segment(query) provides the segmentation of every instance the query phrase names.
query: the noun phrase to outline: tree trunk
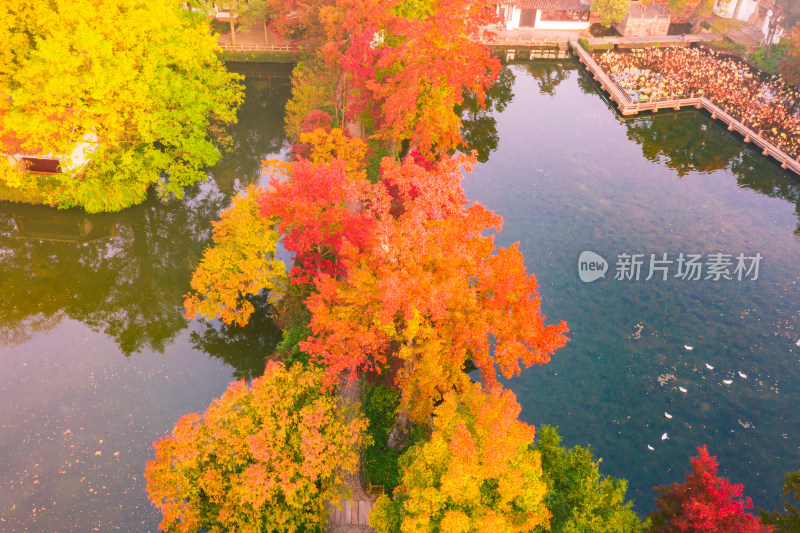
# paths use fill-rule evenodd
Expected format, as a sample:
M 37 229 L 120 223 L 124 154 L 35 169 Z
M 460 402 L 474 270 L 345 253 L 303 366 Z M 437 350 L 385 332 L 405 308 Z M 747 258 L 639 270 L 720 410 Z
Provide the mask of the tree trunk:
M 732 17 L 734 20 L 738 19 L 738 15 L 742 6 L 743 2 L 743 0 L 737 0 L 737 3 Z
M 265 46 L 269 47 L 269 42 L 267 24 L 265 19 L 263 25 L 264 26 Z
M 346 104 L 347 92 L 347 79 L 344 71 L 340 71 L 337 81 L 335 91 L 334 100 L 335 100 L 334 104 L 335 118 L 338 123 L 340 109 L 343 110 Z M 345 123 L 342 119 L 342 128 L 345 129 Z
M 409 439 L 411 424 L 408 418 L 407 410 L 403 407 L 394 425 L 390 431 L 387 443 L 388 448 L 394 451 L 401 451 L 407 447 Z
M 236 40 L 235 29 L 234 12 L 237 6 L 237 4 L 232 1 L 229 5 L 229 20 L 231 31 L 231 35 L 232 45 L 235 46 L 237 45 Z

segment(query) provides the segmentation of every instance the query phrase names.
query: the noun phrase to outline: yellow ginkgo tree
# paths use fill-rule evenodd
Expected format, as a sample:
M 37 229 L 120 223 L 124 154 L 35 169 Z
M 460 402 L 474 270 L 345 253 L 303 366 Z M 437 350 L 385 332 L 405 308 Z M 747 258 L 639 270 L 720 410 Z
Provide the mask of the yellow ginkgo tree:
M 185 10 L 177 0 L 4 0 L 0 5 L 0 32 L 4 42 L 0 55 L 0 152 L 24 165 L 26 156 L 60 161 L 60 167 L 45 175 L 30 175 L 24 180 L 0 168 L 0 196 L 9 196 L 9 189 L 26 190 L 30 200 L 64 207 L 80 206 L 91 212 L 115 211 L 144 201 L 148 188 L 156 183 L 161 193 L 180 195 L 184 187 L 206 178 L 204 169 L 220 159 L 219 147 L 225 138 L 224 127 L 234 121 L 243 92 L 236 75 L 228 73 L 215 54 L 216 42 L 202 13 Z
M 371 525 L 380 533 L 431 531 L 455 532 L 491 531 L 495 533 L 530 532 L 538 526 L 548 527 L 550 514 L 544 503 L 546 484 L 544 480 L 539 452 L 531 449 L 534 438 L 534 428 L 517 419 L 521 409 L 512 392 L 498 388 L 485 392 L 480 384 L 471 384 L 461 396 L 452 391 L 445 395 L 442 403 L 434 410 L 432 435 L 429 440 L 409 448 L 401 458 L 402 485 L 395 489 L 392 499 L 384 495 L 378 499 L 369 517 Z

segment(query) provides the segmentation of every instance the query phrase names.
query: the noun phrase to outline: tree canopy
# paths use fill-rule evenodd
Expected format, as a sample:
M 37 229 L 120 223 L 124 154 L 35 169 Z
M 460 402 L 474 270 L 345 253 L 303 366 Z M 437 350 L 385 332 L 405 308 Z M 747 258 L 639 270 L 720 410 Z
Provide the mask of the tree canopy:
M 538 440 L 533 449 L 541 454 L 543 473 L 548 489 L 544 502 L 551 513 L 550 530 L 562 533 L 634 533 L 643 531 L 644 526 L 631 509 L 631 502 L 625 502 L 626 480 L 600 475 L 599 462 L 595 460 L 590 449 L 577 446 L 568 450 L 561 445 L 561 438 L 554 427 L 543 425 L 538 428 Z M 535 533 L 542 533 L 547 530 L 539 525 Z
M 463 388 L 465 364 L 473 361 L 490 387 L 496 384 L 497 369 L 506 379 L 518 374 L 521 368 L 548 362 L 551 354 L 566 343 L 566 323 L 545 326 L 535 277 L 526 272 L 521 254 L 515 245 L 505 249 L 495 247 L 493 238 L 482 233 L 501 228 L 502 218 L 479 205 L 467 207 L 460 184 L 460 164 L 474 164 L 474 160 L 461 156 L 452 159 L 444 157 L 429 170 L 408 159 L 399 165 L 385 160 L 382 185 L 392 193 L 392 213 L 380 213 L 371 239 L 363 247 L 345 246 L 342 261 L 345 276 L 337 277 L 322 273 L 315 282 L 319 291 L 306 301 L 313 316 L 310 325 L 314 336 L 300 346 L 326 366 L 330 381 L 347 369 L 383 371 L 391 359 L 399 360 L 402 366 L 394 380 L 402 392 L 402 406 L 416 422 L 424 420 L 444 393 Z
M 254 380 L 249 387 L 244 381 L 232 383 L 224 394 L 213 402 L 205 413 L 186 415 L 178 421 L 172 434 L 155 443 L 156 459 L 148 462 L 145 473 L 149 498 L 163 513 L 161 528 L 167 531 L 195 532 L 202 529 L 211 532 L 240 531 L 269 531 L 292 532 L 319 531 L 326 518 L 326 502 L 346 495 L 340 474 L 354 471 L 366 421 L 352 413 L 342 411 L 335 398 L 323 390 L 320 372 L 297 365 L 287 369 L 282 363 L 268 364 L 263 376 Z
M 485 392 L 479 384 L 472 384 L 459 396 L 452 392 L 445 395 L 443 401 L 433 412 L 433 431 L 429 440 L 410 447 L 401 458 L 402 485 L 397 488 L 392 499 L 381 495 L 370 514 L 370 524 L 380 533 L 431 531 L 451 532 L 492 531 L 499 533 L 533 531 L 538 526 L 547 526 L 550 515 L 543 502 L 546 486 L 543 479 L 539 452 L 530 449 L 534 436 L 534 428 L 518 420 L 520 408 L 512 392 L 497 388 Z
M 800 469 L 786 474 L 783 489 L 783 495 L 782 502 L 785 513 L 775 512 L 760 511 L 761 520 L 766 524 L 774 527 L 775 533 L 790 533 L 800 531 L 800 508 L 797 503 L 800 503 Z M 791 503 L 793 499 L 795 503 Z
M 789 33 L 787 40 L 790 46 L 786 55 L 779 64 L 779 71 L 786 82 L 795 85 L 800 85 L 800 23 Z
M 349 115 L 372 125 L 373 137 L 396 148 L 389 153 L 395 152 L 401 141 L 407 140 L 425 156 L 432 157 L 457 147 L 461 140 L 459 133 L 460 120 L 453 108 L 463 101 L 463 91 L 468 90 L 475 94 L 482 104 L 485 92 L 498 77 L 499 61 L 491 55 L 488 49 L 476 40 L 480 28 L 497 21 L 493 5 L 483 0 L 447 0 L 434 3 L 385 0 L 363 9 L 353 10 L 339 18 L 351 35 L 347 49 L 342 52 L 341 63 L 354 90 L 348 106 Z M 348 3 L 366 3 L 357 0 Z
M 659 495 L 656 501 L 657 509 L 650 514 L 652 524 L 648 532 L 653 533 L 726 533 L 730 532 L 745 533 L 768 533 L 772 531 L 771 527 L 763 525 L 756 516 L 746 513 L 745 509 L 753 508 L 749 496 L 741 499 L 743 486 L 733 484 L 727 479 L 717 475 L 718 463 L 715 457 L 708 454 L 707 447 L 698 448 L 699 456 L 691 458 L 692 471 L 686 473 L 686 480 L 683 484 L 674 483 L 670 486 L 661 486 L 654 489 Z
M 187 318 L 203 317 L 208 319 L 218 317 L 227 324 L 246 325 L 254 309 L 247 297 L 257 295 L 264 290 L 273 292 L 270 302 L 274 303 L 284 286 L 285 266 L 282 261 L 275 259 L 275 246 L 279 236 L 274 227 L 274 218 L 260 216 L 260 208 L 258 203 L 259 189 L 251 186 L 246 192 L 234 198 L 231 206 L 221 213 L 220 221 L 214 223 L 213 238 L 215 245 L 207 248 L 192 277 L 191 286 L 195 292 L 187 295 L 184 303 Z
M 215 54 L 216 42 L 202 13 L 186 11 L 177 0 L 158 2 L 134 0 L 59 0 L 55 1 L 9 0 L 0 5 L 0 28 L 5 40 L 0 60 L 0 153 L 52 154 L 61 158 L 62 173 L 41 177 L 29 174 L 21 179 L 7 169 L 0 174 L 0 186 L 27 190 L 32 198 L 61 207 L 80 206 L 91 212 L 115 211 L 144 201 L 149 186 L 157 184 L 160 193 L 180 196 L 185 186 L 207 178 L 203 169 L 217 162 L 225 125 L 236 120 L 235 111 L 243 97 L 237 75 L 228 73 Z
M 631 4 L 631 0 L 593 0 L 590 9 L 591 13 L 598 17 L 600 24 L 607 28 L 613 24 L 622 21 L 627 15 Z

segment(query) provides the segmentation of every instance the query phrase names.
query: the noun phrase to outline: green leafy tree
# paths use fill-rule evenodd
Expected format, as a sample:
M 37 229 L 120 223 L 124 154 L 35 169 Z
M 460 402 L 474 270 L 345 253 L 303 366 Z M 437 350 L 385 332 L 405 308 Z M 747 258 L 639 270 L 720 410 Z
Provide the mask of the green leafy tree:
M 625 502 L 626 480 L 603 476 L 599 472 L 599 460 L 595 461 L 591 450 L 577 446 L 568 450 L 561 445 L 561 438 L 554 427 L 540 426 L 538 432 L 538 442 L 533 448 L 541 454 L 542 467 L 548 488 L 544 503 L 552 514 L 550 529 L 561 533 L 633 533 L 643 531 L 643 525 L 631 508 L 631 502 Z M 539 526 L 535 532 L 545 532 L 546 528 Z
M 177 0 L 158 2 L 131 0 L 76 0 L 68 2 L 44 2 L 33 0 L 7 0 L 0 6 L 0 30 L 5 39 L 0 61 L 0 153 L 57 154 L 64 172 L 42 178 L 30 176 L 21 183 L 16 177 L 0 173 L 0 188 L 31 188 L 30 198 L 61 207 L 80 206 L 90 212 L 115 211 L 144 201 L 149 187 L 157 183 L 160 193 L 180 196 L 187 185 L 206 179 L 205 169 L 221 158 L 217 147 L 224 143 L 224 126 L 235 121 L 235 111 L 243 96 L 237 75 L 228 73 L 215 55 L 217 44 L 202 13 L 185 10 Z
M 445 395 L 444 400 L 433 412 L 433 430 L 430 440 L 410 447 L 401 458 L 402 485 L 395 490 L 392 499 L 384 495 L 379 498 L 370 515 L 370 523 L 379 533 L 398 532 L 409 533 L 423 531 L 449 532 L 492 531 L 497 533 L 534 531 L 537 526 L 548 526 L 549 513 L 543 502 L 546 486 L 543 479 L 539 452 L 530 449 L 534 436 L 534 428 L 518 420 L 520 408 L 512 392 L 498 388 L 485 393 L 480 384 L 472 384 L 459 396 L 452 392 Z
M 631 0 L 593 0 L 590 9 L 591 13 L 598 17 L 600 24 L 607 28 L 613 24 L 622 21 L 627 15 L 631 4 Z
M 786 474 L 782 502 L 785 513 L 775 512 L 768 512 L 760 509 L 759 512 L 763 523 L 774 527 L 774 533 L 795 533 L 800 531 L 800 509 L 797 504 L 791 502 L 792 499 L 796 502 L 800 503 L 800 470 Z
M 354 471 L 357 464 L 357 449 L 362 443 L 366 420 L 342 410 L 334 397 L 321 386 L 321 372 L 295 365 L 287 369 L 282 363 L 268 363 L 263 377 L 255 379 L 249 387 L 244 381 L 235 383 L 201 415 L 195 414 L 186 415 L 177 423 L 172 434 L 155 443 L 156 459 L 148 462 L 145 473 L 150 500 L 164 514 L 160 528 L 167 531 L 194 532 L 202 530 L 212 533 L 232 531 L 317 532 L 324 526 L 327 501 L 346 495 L 341 473 Z

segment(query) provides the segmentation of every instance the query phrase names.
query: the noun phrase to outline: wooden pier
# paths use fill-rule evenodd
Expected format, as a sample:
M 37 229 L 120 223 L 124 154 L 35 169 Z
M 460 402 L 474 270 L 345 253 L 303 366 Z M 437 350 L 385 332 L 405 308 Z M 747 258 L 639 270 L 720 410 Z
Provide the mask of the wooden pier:
M 625 116 L 638 114 L 643 111 L 657 112 L 662 109 L 678 109 L 688 106 L 705 109 L 711 114 L 711 118 L 719 120 L 727 124 L 728 130 L 737 132 L 742 135 L 746 143 L 753 143 L 761 149 L 763 155 L 772 157 L 780 163 L 782 168 L 791 170 L 800 176 L 800 156 L 795 159 L 784 152 L 778 147 L 738 120 L 704 96 L 691 95 L 687 97 L 671 96 L 650 100 L 646 102 L 633 102 L 608 75 L 589 53 L 577 41 L 571 40 L 570 44 L 575 54 L 592 74 L 594 78 L 610 96 L 611 100 L 616 103 L 621 114 Z
M 548 45 L 514 45 L 510 47 L 502 46 L 493 46 L 492 49 L 493 54 L 504 59 L 505 61 L 522 60 L 549 59 L 564 59 L 569 58 L 570 54 L 566 45 L 560 46 L 553 44 Z
M 523 32 L 524 33 L 497 36 L 490 39 L 482 36 L 479 41 L 492 49 L 493 54 L 502 58 L 506 61 L 519 60 L 548 59 L 565 59 L 570 56 L 569 47 L 569 35 L 559 34 L 555 32 L 548 32 L 535 35 Z

